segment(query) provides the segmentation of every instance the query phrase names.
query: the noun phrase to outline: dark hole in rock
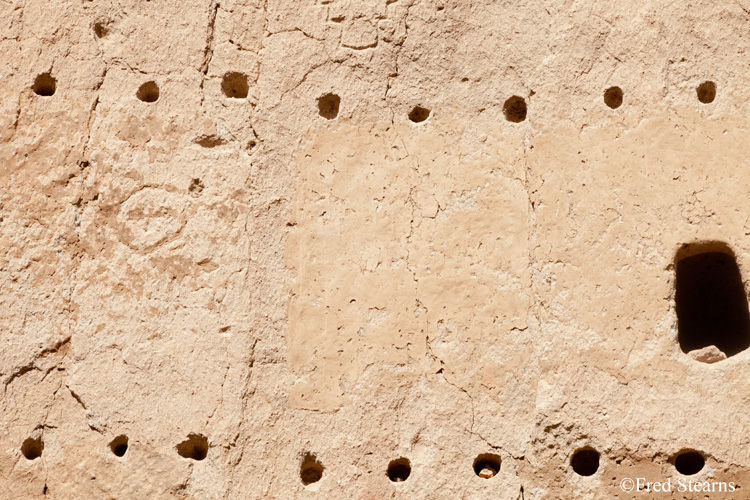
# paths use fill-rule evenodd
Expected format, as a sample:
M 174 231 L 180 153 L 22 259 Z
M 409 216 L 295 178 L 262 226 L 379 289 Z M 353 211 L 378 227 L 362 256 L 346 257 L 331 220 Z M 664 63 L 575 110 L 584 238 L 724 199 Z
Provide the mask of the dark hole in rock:
M 697 95 L 700 102 L 706 104 L 710 103 L 714 101 L 716 96 L 716 87 L 715 82 L 707 81 L 700 84 L 697 88 Z
M 208 451 L 208 441 L 206 437 L 201 435 L 191 433 L 186 440 L 180 443 L 176 447 L 177 451 L 180 456 L 198 461 L 200 461 L 206 458 Z
M 686 353 L 711 346 L 714 346 L 727 357 L 732 356 L 750 347 L 750 313 L 741 274 L 733 254 L 727 246 L 717 241 L 683 246 L 676 258 L 675 298 L 678 327 L 678 340 L 682 351 Z
M 585 448 L 575 452 L 571 460 L 572 469 L 579 475 L 584 476 L 590 476 L 596 473 L 599 467 L 600 454 L 595 450 L 590 448 Z
M 157 84 L 153 81 L 149 81 L 141 85 L 138 90 L 136 94 L 137 98 L 142 101 L 148 103 L 152 103 L 157 101 L 159 97 L 159 88 Z
M 329 120 L 336 118 L 339 112 L 341 98 L 335 94 L 329 93 L 322 96 L 318 99 L 318 108 L 320 116 Z
M 674 460 L 674 465 L 678 472 L 684 475 L 692 475 L 696 474 L 702 470 L 705 464 L 705 459 L 701 453 L 692 450 L 690 451 L 684 451 L 679 453 Z
M 525 100 L 519 96 L 513 96 L 506 100 L 503 109 L 506 120 L 515 123 L 519 123 L 525 120 L 527 115 L 527 106 Z
M 409 120 L 415 123 L 419 123 L 423 122 L 429 118 L 431 111 L 421 106 L 415 106 L 410 112 L 408 116 Z
M 300 467 L 300 479 L 305 486 L 320 481 L 323 475 L 324 467 L 314 454 L 307 452 L 303 457 Z
M 110 442 L 109 446 L 114 455 L 118 457 L 123 457 L 128 449 L 128 439 L 126 435 L 121 435 L 116 437 Z
M 406 458 L 401 457 L 390 462 L 387 469 L 387 475 L 392 482 L 402 482 L 407 480 L 411 473 L 411 468 L 410 461 Z
M 248 79 L 246 75 L 238 72 L 228 72 L 223 77 L 221 87 L 222 91 L 226 97 L 231 98 L 242 99 L 247 98 L 249 91 Z
M 41 436 L 36 438 L 32 437 L 27 438 L 22 444 L 21 451 L 25 458 L 29 460 L 35 460 L 41 456 L 44 448 L 43 442 Z
M 619 87 L 615 86 L 607 89 L 604 94 L 604 99 L 605 103 L 609 108 L 613 109 L 617 109 L 622 105 L 623 101 L 623 91 Z
M 474 459 L 473 468 L 476 475 L 482 478 L 487 479 L 494 477 L 500 470 L 501 464 L 501 460 L 499 456 L 494 454 L 481 454 Z
M 43 96 L 52 96 L 56 91 L 56 79 L 52 77 L 50 73 L 44 73 L 37 76 L 31 89 L 38 95 Z
M 94 23 L 94 32 L 97 38 L 103 38 L 109 34 L 109 28 L 106 22 L 102 21 Z

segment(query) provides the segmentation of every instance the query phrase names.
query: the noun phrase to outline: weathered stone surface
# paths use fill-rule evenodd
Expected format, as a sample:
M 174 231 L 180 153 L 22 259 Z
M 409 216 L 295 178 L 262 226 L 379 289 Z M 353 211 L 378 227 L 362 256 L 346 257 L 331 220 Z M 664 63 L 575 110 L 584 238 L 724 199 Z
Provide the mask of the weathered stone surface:
M 705 363 L 715 363 L 727 359 L 726 353 L 724 353 L 715 346 L 709 346 L 704 348 L 688 352 L 688 355 L 697 361 Z
M 583 499 L 661 497 L 621 490 L 623 478 L 677 482 L 676 455 L 697 449 L 707 462 L 691 480 L 732 482 L 750 490 L 750 351 L 721 359 L 714 351 L 687 354 L 679 347 L 675 297 L 675 261 L 684 244 L 709 241 L 730 248 L 745 281 L 750 274 L 750 216 L 745 201 L 750 188 L 748 26 L 750 7 L 742 2 L 508 2 L 441 0 L 227 0 L 75 1 L 9 0 L 0 2 L 0 416 L 0 498 L 235 499 L 278 498 Z M 590 477 L 573 471 L 573 453 L 590 447 L 600 453 L 598 468 Z M 474 467 L 476 457 L 490 452 L 500 458 L 500 470 Z M 615 85 L 622 90 L 622 103 L 604 93 Z M 745 498 L 737 493 L 711 493 L 709 498 Z

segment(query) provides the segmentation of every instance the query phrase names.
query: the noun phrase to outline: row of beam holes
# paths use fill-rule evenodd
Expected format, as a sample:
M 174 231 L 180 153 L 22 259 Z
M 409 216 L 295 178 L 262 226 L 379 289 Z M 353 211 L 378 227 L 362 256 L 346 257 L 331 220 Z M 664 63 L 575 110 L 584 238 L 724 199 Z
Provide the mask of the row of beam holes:
M 585 447 L 577 451 L 572 455 L 570 463 L 572 468 L 576 474 L 587 477 L 593 475 L 598 471 L 600 463 L 600 453 L 593 448 Z M 705 464 L 705 458 L 700 452 L 693 450 L 685 450 L 678 453 L 672 460 L 676 470 L 681 474 L 687 476 L 694 475 L 701 471 Z M 321 481 L 325 468 L 313 453 L 308 452 L 303 455 L 300 468 L 300 479 L 305 486 Z M 501 459 L 497 454 L 479 454 L 473 462 L 473 470 L 478 477 L 485 479 L 490 479 L 499 473 L 501 466 Z M 397 483 L 406 481 L 411 476 L 411 464 L 407 458 L 401 457 L 390 462 L 386 470 L 386 474 L 391 481 Z
M 325 468 L 313 453 L 307 452 L 302 457 L 300 468 L 300 479 L 304 485 L 309 485 L 317 482 L 322 479 Z M 480 454 L 474 461 L 472 466 L 475 473 L 478 477 L 485 479 L 490 479 L 499 473 L 501 465 L 501 459 L 498 455 L 492 454 Z M 411 464 L 408 458 L 400 457 L 389 462 L 386 471 L 386 475 L 393 483 L 400 483 L 405 481 L 411 476 Z
M 226 98 L 243 99 L 247 98 L 249 91 L 249 87 L 247 76 L 241 73 L 235 72 L 229 72 L 224 75 L 222 79 L 221 89 Z M 51 96 L 55 94 L 56 90 L 56 79 L 49 73 L 44 73 L 37 76 L 32 86 L 34 93 L 40 96 Z M 149 81 L 142 84 L 136 92 L 136 96 L 140 101 L 148 103 L 154 103 L 159 99 L 160 93 L 158 85 L 155 81 Z
M 595 474 L 599 468 L 601 454 L 593 448 L 585 447 L 575 452 L 571 458 L 571 466 L 576 474 L 587 477 Z M 700 452 L 693 450 L 683 450 L 672 459 L 676 470 L 682 475 L 694 475 L 701 471 L 705 464 L 705 458 Z M 198 461 L 205 459 L 208 451 L 208 441 L 206 437 L 198 434 L 189 434 L 187 439 L 175 447 L 180 456 Z M 303 456 L 300 467 L 300 479 L 305 486 L 321 481 L 325 468 L 313 453 L 307 452 Z M 472 467 L 477 476 L 484 479 L 489 479 L 500 473 L 501 459 L 498 455 L 486 453 L 477 456 Z M 405 482 L 411 475 L 411 463 L 406 457 L 400 457 L 390 462 L 385 472 L 391 482 Z M 41 437 L 29 437 L 23 442 L 21 450 L 25 458 L 33 461 L 42 455 L 44 447 Z M 123 457 L 128 449 L 128 438 L 123 434 L 113 439 L 109 445 L 111 452 L 118 457 Z
M 178 454 L 183 457 L 198 461 L 205 459 L 208 452 L 208 441 L 206 437 L 198 434 L 190 434 L 187 439 L 175 446 Z M 40 457 L 44 449 L 44 444 L 41 436 L 37 437 L 28 437 L 22 444 L 21 451 L 26 459 L 32 461 Z M 119 435 L 112 440 L 109 444 L 110 451 L 117 457 L 124 457 L 128 449 L 129 441 L 127 435 Z
M 524 121 L 526 116 L 526 105 L 522 98 L 513 95 L 504 105 L 504 112 L 507 120 L 515 123 Z M 701 103 L 707 104 L 714 101 L 716 94 L 715 82 L 707 81 L 700 84 L 697 89 L 698 98 Z M 619 87 L 615 86 L 605 90 L 604 99 L 607 106 L 613 109 L 619 108 L 623 102 L 623 92 Z M 338 113 L 339 97 L 332 94 L 326 96 L 332 96 L 328 104 L 333 106 L 335 100 L 335 108 L 324 106 L 326 111 L 321 110 L 321 115 L 328 119 L 334 119 Z M 409 115 L 409 119 L 413 122 L 418 123 L 426 120 L 429 115 L 429 110 L 416 106 Z M 103 38 L 109 34 L 109 29 L 106 22 L 100 21 L 94 24 L 94 31 L 97 38 Z M 437 10 L 443 10 L 441 5 Z M 248 96 L 245 90 L 245 96 L 241 98 Z M 247 87 L 245 79 L 245 88 Z
M 228 72 L 222 78 L 221 89 L 225 97 L 235 99 L 243 99 L 247 98 L 249 91 L 249 86 L 247 76 L 238 72 Z M 159 97 L 159 88 L 155 81 L 150 81 L 141 85 L 136 93 L 136 97 L 140 100 L 147 103 L 152 103 L 157 101 Z
M 238 72 L 230 72 L 223 75 L 221 87 L 222 91 L 227 98 L 245 99 L 250 91 L 247 76 Z M 515 123 L 519 123 L 525 121 L 527 114 L 527 105 L 525 99 L 519 96 L 512 96 L 504 102 L 503 110 L 506 120 Z M 337 94 L 328 93 L 318 98 L 318 108 L 320 116 L 329 120 L 334 119 L 338 116 L 341 99 Z M 32 87 L 36 94 L 42 96 L 49 96 L 54 95 L 56 88 L 56 79 L 49 73 L 44 73 L 37 76 Z M 149 103 L 156 102 L 159 97 L 159 89 L 157 84 L 152 80 L 141 85 L 136 94 L 139 100 Z M 612 109 L 617 109 L 623 104 L 624 94 L 620 87 L 615 86 L 607 89 L 604 93 L 604 103 Z M 707 81 L 700 84 L 696 89 L 698 98 L 701 103 L 707 104 L 713 102 L 716 96 L 716 86 L 714 82 Z M 415 123 L 424 122 L 430 116 L 431 110 L 417 105 L 408 114 L 409 120 Z
M 595 474 L 599 468 L 600 458 L 599 452 L 594 449 L 589 447 L 585 447 L 575 452 L 571 458 L 571 466 L 576 474 L 587 477 Z M 674 456 L 672 460 L 676 470 L 681 474 L 687 476 L 695 475 L 702 470 L 705 464 L 705 457 L 700 452 L 693 450 L 683 450 Z
M 712 103 L 716 97 L 716 86 L 714 82 L 710 81 L 705 81 L 696 88 L 697 97 L 700 103 L 707 104 Z M 621 88 L 616 86 L 614 86 L 607 89 L 604 93 L 604 101 L 607 106 L 612 109 L 617 109 L 623 104 L 624 94 Z
M 527 105 L 525 99 L 519 96 L 512 96 L 504 102 L 503 111 L 506 120 L 513 123 L 519 123 L 525 121 L 527 114 Z M 340 105 L 340 97 L 331 93 L 321 96 L 318 100 L 319 115 L 330 120 L 337 117 Z M 624 94 L 620 87 L 615 86 L 607 89 L 604 94 L 604 102 L 610 109 L 617 109 L 623 104 Z M 713 82 L 707 81 L 698 86 L 697 91 L 698 100 L 702 103 L 707 104 L 713 102 L 716 96 L 716 87 Z M 430 110 L 418 105 L 408 113 L 409 120 L 415 123 L 425 122 L 430 114 Z

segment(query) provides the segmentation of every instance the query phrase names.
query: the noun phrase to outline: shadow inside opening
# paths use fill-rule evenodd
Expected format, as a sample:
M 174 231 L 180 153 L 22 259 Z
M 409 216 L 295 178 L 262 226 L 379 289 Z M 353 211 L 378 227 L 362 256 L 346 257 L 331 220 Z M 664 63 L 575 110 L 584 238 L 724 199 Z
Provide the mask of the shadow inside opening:
M 731 251 L 721 251 L 715 247 L 703 252 L 694 253 L 677 261 L 676 266 L 675 294 L 676 312 L 678 324 L 678 340 L 682 351 L 686 353 L 714 345 L 728 357 L 732 356 L 750 347 L 750 314 L 745 290 L 739 268 Z

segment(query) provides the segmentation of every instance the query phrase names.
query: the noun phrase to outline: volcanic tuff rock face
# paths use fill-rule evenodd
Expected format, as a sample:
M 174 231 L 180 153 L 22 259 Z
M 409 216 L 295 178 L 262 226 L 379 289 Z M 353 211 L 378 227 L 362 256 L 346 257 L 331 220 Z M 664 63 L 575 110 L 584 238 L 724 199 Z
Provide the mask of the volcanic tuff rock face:
M 750 490 L 750 352 L 747 347 L 745 281 L 750 274 L 750 140 L 749 3 L 412 0 L 71 0 L 7 0 L 0 2 L 0 484 L 0 499 L 54 498 L 329 499 L 567 499 L 646 498 L 620 489 L 622 479 L 730 481 Z M 676 275 L 682 258 L 707 255 L 684 279 Z M 728 300 L 702 300 L 702 286 L 732 294 Z M 715 333 L 695 325 L 722 324 Z

